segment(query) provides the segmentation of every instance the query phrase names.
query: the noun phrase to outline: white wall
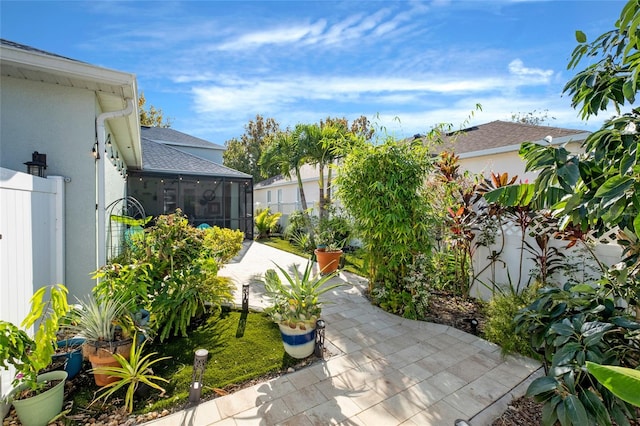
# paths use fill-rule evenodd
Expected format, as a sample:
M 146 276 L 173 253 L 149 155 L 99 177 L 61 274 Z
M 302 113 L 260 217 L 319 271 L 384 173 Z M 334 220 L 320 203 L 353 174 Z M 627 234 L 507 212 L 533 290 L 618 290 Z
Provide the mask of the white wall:
M 529 274 L 536 266 L 531 253 L 522 250 L 521 233 L 519 229 L 511 223 L 503 227 L 504 233 L 497 234 L 495 243 L 488 247 L 482 246 L 477 248 L 472 259 L 474 272 L 478 276 L 471 284 L 471 296 L 488 300 L 492 297 L 490 286 L 494 284 L 508 291 L 510 284 L 521 291 L 532 281 Z M 593 276 L 598 267 L 591 255 L 585 250 L 583 244 L 579 243 L 570 248 L 568 240 L 552 239 L 556 229 L 540 225 L 534 234 L 548 234 L 551 238 L 550 245 L 557 248 L 565 257 L 564 263 L 591 265 L 592 279 L 601 275 Z M 590 240 L 594 245 L 594 251 L 598 259 L 606 268 L 621 261 L 623 250 L 616 244 L 610 243 L 612 236 L 602 238 L 607 242 L 603 243 L 595 239 Z M 566 273 L 555 273 L 549 281 L 563 285 L 569 277 Z M 487 267 L 491 264 L 489 258 L 493 251 L 501 252 L 500 261 L 494 263 L 494 268 Z M 524 240 L 538 249 L 535 239 L 527 235 Z M 573 279 L 581 281 L 583 274 L 577 274 Z M 522 268 L 519 260 L 522 252 Z M 589 276 L 589 268 L 584 268 Z M 527 232 L 533 231 L 532 226 Z M 615 234 L 614 230 L 610 234 Z
M 96 138 L 95 119 L 98 111 L 95 93 L 91 91 L 17 79 L 3 76 L 0 81 L 2 88 L 0 95 L 0 166 L 14 170 L 27 170 L 23 163 L 30 160 L 33 150 L 47 155 L 47 176 L 58 175 L 70 178 L 70 182 L 66 185 L 66 230 L 67 252 L 65 269 L 67 286 L 71 294 L 81 297 L 89 292 L 94 284 L 90 277 L 90 272 L 96 269 L 96 175 L 95 160 L 91 151 Z M 124 180 L 112 179 L 108 171 L 110 199 L 124 193 Z
M 538 174 L 537 172 L 525 172 L 525 161 L 518 155 L 518 151 L 515 150 L 510 152 L 479 155 L 473 153 L 461 154 L 459 162 L 462 169 L 467 170 L 473 174 L 482 174 L 489 177 L 491 172 L 502 174 L 506 172 L 510 177 L 518 175 L 518 180 L 533 182 Z M 579 143 L 571 142 L 565 147 L 572 153 L 583 152 Z

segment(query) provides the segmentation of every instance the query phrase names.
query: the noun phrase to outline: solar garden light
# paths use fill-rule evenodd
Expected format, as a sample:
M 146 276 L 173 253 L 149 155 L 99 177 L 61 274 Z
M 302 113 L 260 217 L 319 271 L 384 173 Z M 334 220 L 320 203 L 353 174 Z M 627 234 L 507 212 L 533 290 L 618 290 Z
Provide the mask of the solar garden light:
M 243 284 L 242 289 L 242 311 L 244 312 L 248 312 L 249 306 L 249 284 Z
M 189 402 L 192 403 L 197 404 L 200 400 L 203 383 L 203 379 L 208 353 L 207 349 L 197 349 L 195 353 L 193 369 L 192 381 L 189 392 Z
M 325 330 L 326 324 L 324 320 L 320 319 L 316 321 L 316 330 L 315 351 L 315 355 L 320 358 L 322 358 L 324 349 L 325 334 Z

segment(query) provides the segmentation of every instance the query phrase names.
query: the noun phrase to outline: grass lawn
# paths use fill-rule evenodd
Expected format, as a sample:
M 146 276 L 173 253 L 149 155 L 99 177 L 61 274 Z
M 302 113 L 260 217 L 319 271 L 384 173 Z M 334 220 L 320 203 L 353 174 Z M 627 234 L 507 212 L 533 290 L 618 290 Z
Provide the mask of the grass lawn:
M 288 356 L 284 351 L 278 327 L 263 313 L 251 312 L 247 314 L 237 311 L 224 310 L 218 314 L 213 314 L 200 325 L 189 331 L 188 338 L 174 337 L 162 343 L 158 342 L 146 346 L 145 353 L 158 352 L 153 358 L 168 356 L 173 358 L 154 365 L 154 374 L 169 379 L 170 383 L 159 383 L 166 389 L 168 397 L 158 398 L 158 391 L 151 392 L 151 398 L 145 401 L 137 400 L 133 412 L 144 412 L 181 407 L 187 402 L 192 376 L 195 350 L 203 348 L 209 352 L 203 383 L 202 399 L 206 399 L 218 394 L 223 394 L 225 388 L 282 371 L 301 362 Z M 90 374 L 91 380 L 86 386 L 78 386 L 82 391 L 74 393 L 75 406 L 86 406 L 97 389 Z M 93 408 L 99 408 L 102 404 L 96 404 Z
M 305 252 L 285 239 L 278 237 L 270 237 L 264 239 L 256 240 L 256 242 L 262 243 L 281 250 L 301 256 L 309 259 L 313 254 Z M 362 250 L 358 250 L 352 253 L 345 253 L 345 264 L 343 270 L 362 276 L 366 276 L 366 271 L 365 267 L 364 254 Z

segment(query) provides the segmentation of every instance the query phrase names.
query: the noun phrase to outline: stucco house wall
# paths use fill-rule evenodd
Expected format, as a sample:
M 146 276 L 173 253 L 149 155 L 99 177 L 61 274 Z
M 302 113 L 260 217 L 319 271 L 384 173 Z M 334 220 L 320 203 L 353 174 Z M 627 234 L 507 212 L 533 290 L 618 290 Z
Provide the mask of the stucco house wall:
M 460 154 L 460 158 L 459 162 L 463 170 L 466 170 L 473 174 L 481 174 L 487 177 L 492 173 L 508 173 L 509 176 L 518 176 L 518 180 L 532 182 L 536 177 L 539 172 L 526 172 L 525 169 L 526 164 L 518 153 L 519 145 L 506 152 L 500 152 L 496 153 L 488 152 L 473 152 Z M 579 142 L 570 142 L 565 146 L 570 152 L 577 153 L 585 151 L 581 147 Z
M 96 230 L 95 225 L 95 167 L 91 149 L 95 135 L 95 96 L 89 91 L 6 77 L 1 78 L 2 91 L 0 106 L 2 112 L 0 122 L 0 167 L 26 172 L 25 161 L 30 161 L 33 151 L 47 154 L 47 175 L 58 175 L 72 178 L 66 185 L 65 207 L 67 226 L 65 235 L 67 252 L 65 269 L 66 285 L 73 294 L 84 294 L 92 286 L 87 267 L 95 265 Z
M 66 228 L 64 238 L 65 255 L 64 282 L 72 295 L 80 297 L 89 293 L 95 282 L 89 274 L 105 262 L 104 248 L 100 249 L 100 238 L 104 238 L 105 226 L 98 220 L 101 210 L 96 207 L 126 195 L 125 172 L 117 170 L 119 165 L 140 163 L 139 125 L 136 108 L 132 109 L 128 117 L 116 117 L 106 120 L 103 135 L 97 124 L 97 118 L 102 112 L 123 110 L 129 100 L 137 97 L 135 77 L 130 74 L 104 69 L 25 46 L 2 40 L 0 55 L 1 72 L 0 111 L 0 167 L 25 173 L 26 167 L 23 163 L 31 160 L 34 150 L 47 156 L 46 176 L 62 176 L 66 178 L 64 207 Z M 98 161 L 91 150 L 97 147 L 97 136 L 103 141 L 108 138 L 112 147 L 122 160 L 118 162 L 111 161 L 107 153 L 96 150 L 100 157 Z M 104 186 L 102 192 L 97 189 L 101 169 L 100 163 L 104 162 Z

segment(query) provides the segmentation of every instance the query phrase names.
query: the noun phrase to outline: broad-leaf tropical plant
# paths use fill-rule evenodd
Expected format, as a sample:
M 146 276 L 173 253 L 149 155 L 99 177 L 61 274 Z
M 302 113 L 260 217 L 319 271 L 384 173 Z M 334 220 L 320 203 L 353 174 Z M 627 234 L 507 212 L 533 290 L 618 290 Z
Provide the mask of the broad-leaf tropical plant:
M 587 360 L 586 364 L 588 371 L 603 385 L 619 398 L 637 407 L 640 407 L 640 370 L 623 367 L 606 365 L 601 365 Z
M 17 373 L 13 385 L 25 384 L 32 390 L 37 390 L 40 385 L 37 381 L 38 372 L 52 363 L 52 356 L 56 351 L 57 333 L 60 324 L 69 310 L 67 299 L 68 291 L 64 285 L 58 284 L 38 289 L 30 299 L 31 309 L 21 324 L 22 330 L 10 322 L 0 321 L 0 367 L 7 367 L 12 364 L 16 369 Z M 32 339 L 25 330 L 30 330 L 35 324 L 36 329 Z M 44 299 L 49 293 L 49 300 Z

